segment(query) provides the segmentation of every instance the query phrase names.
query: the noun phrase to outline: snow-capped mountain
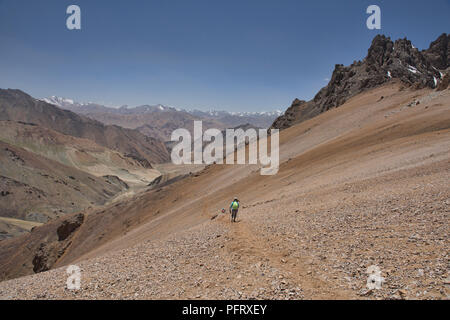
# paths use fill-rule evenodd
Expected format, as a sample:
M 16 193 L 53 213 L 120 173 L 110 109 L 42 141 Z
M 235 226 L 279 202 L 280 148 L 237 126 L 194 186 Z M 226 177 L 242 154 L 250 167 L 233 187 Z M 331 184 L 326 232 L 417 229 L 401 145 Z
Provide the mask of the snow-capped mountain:
M 171 133 L 178 128 L 185 128 L 191 131 L 195 120 L 202 120 L 204 129 L 215 128 L 222 130 L 228 128 L 233 128 L 242 125 L 250 125 L 254 127 L 265 128 L 270 127 L 274 120 L 282 114 L 280 110 L 257 112 L 232 112 L 217 110 L 202 111 L 197 109 L 189 110 L 167 106 L 161 104 L 153 105 L 143 105 L 135 107 L 130 107 L 126 105 L 116 108 L 103 105 L 91 102 L 85 103 L 81 103 L 69 98 L 64 98 L 56 96 L 40 99 L 46 102 L 71 111 L 88 117 L 108 125 L 116 125 L 127 128 L 137 129 L 145 135 L 165 141 L 170 140 Z
M 81 114 L 85 114 L 103 112 L 109 112 L 109 110 L 115 110 L 116 108 L 106 106 L 92 102 L 82 102 L 84 103 L 77 102 L 72 99 L 62 97 L 54 96 L 49 97 L 40 99 L 45 102 L 55 105 L 63 109 L 69 110 L 73 112 Z
M 208 111 L 203 111 L 196 109 L 191 110 L 162 105 L 163 104 L 151 105 L 145 105 L 134 107 L 130 107 L 125 105 L 118 108 L 110 107 L 91 102 L 83 103 L 75 101 L 71 99 L 55 96 L 51 96 L 51 97 L 40 99 L 46 102 L 67 109 L 74 111 L 78 108 L 85 110 L 87 112 L 94 112 L 99 107 L 103 107 L 112 113 L 131 114 L 136 114 L 156 112 L 169 112 L 167 111 L 185 112 L 195 116 L 219 118 L 228 116 L 249 117 L 278 117 L 284 113 L 280 110 L 269 111 L 239 112 L 231 112 L 220 110 L 216 110 L 212 109 Z
M 74 100 L 55 96 L 51 96 L 51 97 L 40 99 L 43 101 L 60 107 L 76 105 L 77 103 L 74 102 Z
M 232 112 L 217 110 L 202 111 L 194 109 L 195 110 L 187 110 L 188 113 L 198 116 L 217 117 L 229 116 L 248 117 L 259 117 L 257 116 L 266 117 L 272 117 L 274 116 L 277 117 L 284 113 L 280 110 L 271 111 L 251 112 Z

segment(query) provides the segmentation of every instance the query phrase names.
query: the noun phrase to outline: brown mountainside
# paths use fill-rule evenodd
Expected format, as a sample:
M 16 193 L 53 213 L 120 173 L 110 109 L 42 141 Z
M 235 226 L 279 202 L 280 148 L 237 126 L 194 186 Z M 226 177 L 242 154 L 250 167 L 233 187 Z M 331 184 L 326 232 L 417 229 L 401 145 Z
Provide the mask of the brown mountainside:
M 41 156 L 1 141 L 0 142 L 0 187 L 1 193 L 0 200 L 0 216 L 30 221 L 44 222 L 67 213 L 76 212 L 91 206 L 102 205 L 114 195 L 126 189 L 124 185 L 117 183 L 111 183 L 107 178 L 95 176 L 75 168 Z
M 156 139 L 148 137 L 135 130 L 125 129 L 118 126 L 109 126 L 67 110 L 63 110 L 55 106 L 33 98 L 27 94 L 19 90 L 7 89 L 8 90 L 0 89 L 0 120 L 10 120 L 36 124 L 59 132 L 68 135 L 76 137 L 90 139 L 100 145 L 119 152 L 140 162 L 144 167 L 151 168 L 151 163 L 161 163 L 169 160 L 169 155 L 167 150 L 162 142 Z
M 146 186 L 159 174 L 158 170 L 145 168 L 140 162 L 132 158 L 123 156 L 120 152 L 111 150 L 99 145 L 92 140 L 80 138 L 62 134 L 53 130 L 39 126 L 11 121 L 0 121 L 0 140 L 33 153 L 89 173 L 98 177 L 105 176 L 116 176 L 131 186 Z
M 377 264 L 387 274 L 388 285 L 371 294 L 375 297 L 392 297 L 398 289 L 407 287 L 419 268 L 427 272 L 427 282 L 418 282 L 403 293 L 411 297 L 442 297 L 442 280 L 445 274 L 445 255 L 440 256 L 448 245 L 445 208 L 448 203 L 448 167 L 450 144 L 449 91 L 402 89 L 402 84 L 393 82 L 355 96 L 339 107 L 282 131 L 280 135 L 280 170 L 275 176 L 261 176 L 257 165 L 230 166 L 213 165 L 200 172 L 165 186 L 157 187 L 105 208 L 85 211 L 82 219 L 75 214 L 51 222 L 26 235 L 3 241 L 0 246 L 0 274 L 3 279 L 9 279 L 43 270 L 74 264 L 80 265 L 85 275 L 83 290 L 73 293 L 63 289 L 67 276 L 63 268 L 0 284 L 0 295 L 20 298 L 41 296 L 44 292 L 47 298 L 135 298 L 137 293 L 140 298 L 190 298 L 197 297 L 220 298 L 356 298 L 365 293 L 368 265 Z M 239 196 L 242 205 L 237 224 L 229 224 L 229 216 L 218 214 L 222 208 L 227 207 L 233 196 Z M 58 229 L 71 224 L 79 226 L 63 240 L 59 240 Z M 225 282 L 229 291 L 215 284 Z M 415 265 L 407 263 L 413 255 Z M 20 291 L 23 286 L 31 289 L 26 292 Z M 29 250 L 17 250 L 26 246 Z

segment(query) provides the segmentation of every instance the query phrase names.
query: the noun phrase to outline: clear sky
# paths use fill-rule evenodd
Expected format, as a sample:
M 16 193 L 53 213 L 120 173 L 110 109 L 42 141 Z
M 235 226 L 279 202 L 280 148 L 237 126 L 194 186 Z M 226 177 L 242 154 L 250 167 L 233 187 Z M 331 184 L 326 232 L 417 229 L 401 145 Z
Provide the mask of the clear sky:
M 18 0 L 0 0 L 0 88 L 18 88 L 38 98 L 55 95 L 74 99 L 81 102 L 93 101 L 110 105 L 123 105 L 162 104 L 187 108 L 257 111 L 287 108 L 294 98 L 311 99 L 317 91 L 327 83 L 335 64 L 340 63 L 347 65 L 365 57 L 373 37 L 378 33 L 384 33 L 394 39 L 407 36 L 418 49 L 424 49 L 443 32 L 450 32 L 450 0 L 415 1 L 397 0 L 382 1 L 348 0 L 337 1 L 263 0 L 140 0 L 44 0 L 40 1 Z M 82 30 L 72 32 L 66 28 L 66 9 L 72 3 L 81 7 Z M 381 6 L 381 30 L 368 30 L 366 26 L 366 9 L 371 3 Z

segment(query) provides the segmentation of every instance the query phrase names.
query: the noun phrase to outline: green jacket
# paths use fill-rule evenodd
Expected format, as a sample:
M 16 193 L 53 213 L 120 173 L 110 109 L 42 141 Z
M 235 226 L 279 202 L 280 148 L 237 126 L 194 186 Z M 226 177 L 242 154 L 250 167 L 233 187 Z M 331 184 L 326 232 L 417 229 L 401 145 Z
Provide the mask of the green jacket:
M 239 207 L 239 201 L 233 201 L 230 205 L 230 209 L 238 209 Z M 233 208 L 233 204 L 236 203 L 237 205 L 237 207 Z

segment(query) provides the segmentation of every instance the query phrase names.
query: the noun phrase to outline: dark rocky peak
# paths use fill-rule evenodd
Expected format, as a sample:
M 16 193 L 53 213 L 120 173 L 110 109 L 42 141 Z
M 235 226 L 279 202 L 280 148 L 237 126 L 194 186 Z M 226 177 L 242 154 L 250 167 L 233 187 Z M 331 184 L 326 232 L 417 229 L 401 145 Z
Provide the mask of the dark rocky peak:
M 361 61 L 354 61 L 349 67 L 341 64 L 336 64 L 329 83 L 316 94 L 313 100 L 307 102 L 296 99 L 283 115 L 273 122 L 272 128 L 283 129 L 313 117 L 332 108 L 340 106 L 350 98 L 366 90 L 386 83 L 393 79 L 399 79 L 405 84 L 417 89 L 426 87 L 442 89 L 447 87 L 448 79 L 448 70 L 444 71 L 448 66 L 448 36 L 444 34 L 431 43 L 429 50 L 420 51 L 406 38 L 393 41 L 388 37 L 381 35 L 375 36 L 368 51 L 367 56 Z
M 292 105 L 300 106 L 306 103 L 306 101 L 304 100 L 299 100 L 297 97 L 292 103 Z
M 368 54 L 365 60 L 372 65 L 382 66 L 389 60 L 393 50 L 393 43 L 390 38 L 383 35 L 377 35 L 373 40 L 371 45 L 368 51 Z
M 429 49 L 422 51 L 422 53 L 432 65 L 438 69 L 443 70 L 449 68 L 450 64 L 450 49 L 449 44 L 450 34 L 443 33 L 443 34 L 430 44 Z

